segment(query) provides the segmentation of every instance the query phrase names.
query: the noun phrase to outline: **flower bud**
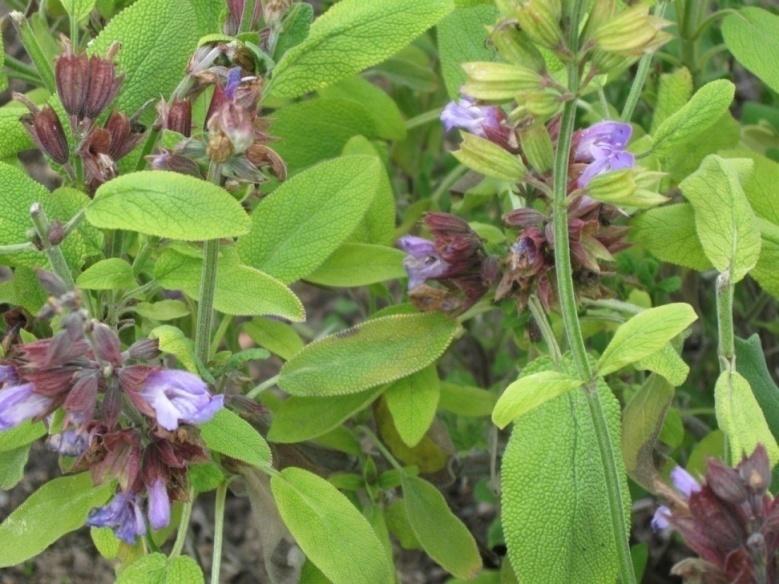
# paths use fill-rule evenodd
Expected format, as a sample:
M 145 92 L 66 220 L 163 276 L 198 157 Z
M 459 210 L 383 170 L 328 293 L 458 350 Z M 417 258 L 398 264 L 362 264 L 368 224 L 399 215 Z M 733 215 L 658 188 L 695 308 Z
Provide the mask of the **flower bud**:
M 590 197 L 602 202 L 618 206 L 634 207 L 642 209 L 652 208 L 665 202 L 669 199 L 650 189 L 655 188 L 665 174 L 661 173 L 644 171 L 640 169 L 624 169 L 601 174 L 595 177 L 587 184 L 587 191 Z
M 246 152 L 247 159 L 254 165 L 259 168 L 269 166 L 277 178 L 281 181 L 287 180 L 287 168 L 285 162 L 276 151 L 265 145 L 256 141 Z
M 227 0 L 228 16 L 225 26 L 225 33 L 229 35 L 235 35 L 243 29 L 250 30 L 254 30 L 257 28 L 262 8 L 263 0 L 254 0 L 254 5 L 251 15 L 245 15 L 250 17 L 249 22 L 243 27 L 244 14 L 246 7 L 246 0 Z
M 463 165 L 484 175 L 512 182 L 517 182 L 526 174 L 526 169 L 520 158 L 508 152 L 496 144 L 490 141 L 471 134 L 465 133 L 459 150 L 452 153 Z
M 83 116 L 94 121 L 115 98 L 123 81 L 123 76 L 117 76 L 113 57 L 118 49 L 118 44 L 113 44 L 106 59 L 93 55 L 89 60 L 89 85 L 84 105 Z
M 202 178 L 202 174 L 197 163 L 189 158 L 173 153 L 166 149 L 161 149 L 158 153 L 145 157 L 153 170 L 161 170 L 175 172 L 200 178 Z
M 256 0 L 258 4 L 262 4 L 263 18 L 265 22 L 266 26 L 274 27 L 281 23 L 284 16 L 292 4 L 292 0 Z
M 624 10 L 597 28 L 594 33 L 593 39 L 599 49 L 625 56 L 639 56 L 644 53 L 654 51 L 670 39 L 670 35 L 661 31 L 671 23 L 667 21 L 649 14 L 649 5 L 645 3 L 640 3 Z
M 113 112 L 105 124 L 105 129 L 108 133 L 110 137 L 110 146 L 107 153 L 113 161 L 118 161 L 131 152 L 138 144 L 145 134 L 140 127 L 135 127 L 132 121 L 126 114 L 119 112 Z
M 161 100 L 157 107 L 157 126 L 161 129 L 174 131 L 186 137 L 191 137 L 192 119 L 192 108 L 190 100 L 174 99 L 171 103 Z
M 515 120 L 517 116 L 530 115 L 541 121 L 545 121 L 549 119 L 559 112 L 563 104 L 563 100 L 561 95 L 554 91 L 548 89 L 544 90 L 524 92 L 516 97 L 520 105 L 510 116 Z
M 491 29 L 490 38 L 501 57 L 509 63 L 528 67 L 542 74 L 546 69 L 546 63 L 542 55 L 525 34 L 514 26 L 499 25 Z
M 523 153 L 534 170 L 543 173 L 551 170 L 553 164 L 554 152 L 552 141 L 546 126 L 542 123 L 536 122 L 526 128 L 519 130 L 519 137 Z
M 554 50 L 560 47 L 563 43 L 563 35 L 560 27 L 561 9 L 560 0 L 526 0 L 517 10 L 515 15 L 520 26 L 535 43 Z
M 463 68 L 467 76 L 467 82 L 462 88 L 463 93 L 477 99 L 496 101 L 514 98 L 517 94 L 527 91 L 536 91 L 542 89 L 544 82 L 542 77 L 535 70 L 521 66 L 502 63 L 474 62 L 464 64 Z
M 21 117 L 21 122 L 33 140 L 44 153 L 55 162 L 59 164 L 65 164 L 69 158 L 69 145 L 62 125 L 55 111 L 49 106 L 40 109 L 25 96 L 15 93 L 14 98 L 27 106 L 31 112 Z
M 72 44 L 67 40 L 63 40 L 64 52 L 57 59 L 55 65 L 55 77 L 58 95 L 65 110 L 68 114 L 77 118 L 81 118 L 89 89 L 89 79 L 90 67 L 89 58 L 84 54 L 74 54 Z

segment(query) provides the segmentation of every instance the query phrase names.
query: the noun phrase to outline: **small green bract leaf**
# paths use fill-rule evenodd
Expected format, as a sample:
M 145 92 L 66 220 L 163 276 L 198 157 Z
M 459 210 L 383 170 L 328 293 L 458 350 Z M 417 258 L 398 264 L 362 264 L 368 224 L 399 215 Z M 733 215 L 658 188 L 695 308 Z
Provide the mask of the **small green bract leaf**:
M 457 322 L 437 313 L 426 313 L 383 317 L 375 319 L 310 344 L 286 363 L 282 369 L 278 385 L 290 394 L 304 396 L 323 396 L 356 393 L 384 383 L 388 383 L 416 372 L 428 366 L 440 357 L 452 341 L 459 328 Z
M 249 218 L 239 203 L 223 189 L 213 184 L 190 176 L 164 171 L 142 171 L 121 176 L 102 185 L 98 190 L 92 203 L 87 209 L 86 215 L 91 224 L 101 228 L 129 230 L 155 236 L 188 241 L 199 241 L 232 237 L 247 233 L 249 226 Z
M 583 382 L 563 373 L 555 371 L 544 371 L 522 377 L 510 385 L 500 397 L 492 414 L 493 423 L 502 429 L 517 418 L 531 411 L 547 401 L 583 385 Z
M 655 353 L 694 322 L 698 318 L 691 306 L 683 303 L 675 303 L 643 311 L 620 326 L 598 362 L 597 366 L 598 374 L 604 376 Z

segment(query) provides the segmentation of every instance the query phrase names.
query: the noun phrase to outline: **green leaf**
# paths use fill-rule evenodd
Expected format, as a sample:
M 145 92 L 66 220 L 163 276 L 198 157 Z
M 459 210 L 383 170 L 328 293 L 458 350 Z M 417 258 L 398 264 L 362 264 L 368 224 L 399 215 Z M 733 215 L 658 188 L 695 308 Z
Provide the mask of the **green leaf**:
M 47 431 L 46 426 L 41 422 L 31 422 L 27 421 L 11 429 L 0 431 L 0 452 L 14 450 L 20 447 L 31 443 L 46 435 Z
M 460 578 L 471 579 L 482 569 L 482 561 L 476 541 L 461 520 L 452 513 L 443 495 L 432 484 L 417 477 L 406 474 L 402 478 L 403 499 L 409 523 L 420 545 L 428 555 L 450 573 Z
M 759 220 L 763 237 L 762 241 L 760 257 L 757 264 L 750 274 L 760 285 L 765 291 L 775 297 L 779 297 L 779 272 L 777 272 L 776 267 L 779 263 L 779 226 Z
M 723 371 L 717 381 L 715 388 L 715 406 L 718 425 L 728 439 L 731 463 L 736 464 L 745 456 L 751 455 L 758 444 L 763 444 L 773 465 L 779 461 L 779 446 L 768 425 L 765 417 L 753 393 L 749 383 L 743 376 L 736 372 Z
M 274 55 L 277 62 L 289 49 L 299 44 L 307 37 L 314 15 L 314 11 L 312 6 L 306 2 L 295 2 L 290 8 L 283 20 L 282 25 L 282 30 L 277 43 Z
M 779 437 L 779 389 L 773 379 L 767 365 L 760 338 L 758 334 L 754 334 L 747 341 L 736 337 L 735 344 L 737 371 L 747 380 L 762 411 L 774 437 Z
M 494 5 L 478 5 L 470 8 L 458 8 L 439 22 L 437 29 L 438 46 L 442 73 L 449 97 L 454 100 L 460 98 L 460 88 L 468 80 L 461 66 L 465 63 L 476 61 L 494 61 L 495 52 L 488 47 L 486 25 L 492 25 L 496 22 L 498 13 Z
M 657 376 L 650 376 L 648 380 L 628 402 L 623 413 L 622 453 L 627 472 L 633 480 L 651 492 L 655 489 L 654 481 L 659 475 L 654 462 L 654 450 L 674 396 L 674 389 L 667 381 Z
M 735 87 L 732 82 L 725 80 L 716 80 L 705 85 L 697 91 L 687 104 L 662 122 L 653 135 L 653 152 L 659 159 L 664 160 L 676 154 L 681 154 L 678 150 L 681 145 L 698 137 L 717 122 L 727 112 L 735 94 Z
M 339 98 L 316 98 L 286 106 L 275 111 L 272 115 L 271 133 L 280 140 L 272 146 L 284 160 L 291 176 L 323 160 L 336 158 L 350 139 L 355 136 L 362 135 L 372 138 L 378 137 L 376 124 L 369 111 L 360 103 Z
M 617 580 L 618 564 L 609 512 L 609 503 L 595 431 L 584 392 L 570 392 L 544 404 L 523 417 L 522 422 L 513 426 L 513 432 L 503 458 L 501 474 L 502 509 L 501 515 L 509 557 L 520 582 L 600 584 Z M 620 411 L 618 403 L 605 384 L 600 383 L 599 390 L 613 444 L 620 444 Z M 620 456 L 616 460 L 620 474 L 625 517 L 630 518 L 630 498 Z
M 389 245 L 393 245 L 395 238 L 395 223 L 396 215 L 395 194 L 381 154 L 375 145 L 363 136 L 355 136 L 344 146 L 343 156 L 360 155 L 374 156 L 381 160 L 384 167 L 375 196 L 362 221 L 348 239 L 355 242 Z
M 190 483 L 195 490 L 199 493 L 209 492 L 214 490 L 220 485 L 224 483 L 227 478 L 225 474 L 217 464 L 210 462 L 205 463 L 191 464 L 188 469 L 188 476 Z
M 287 283 L 305 277 L 321 265 L 351 234 L 360 222 L 371 204 L 377 190 L 383 169 L 376 157 L 350 156 L 321 163 L 295 176 L 283 184 L 259 204 L 252 214 L 250 232 L 239 240 L 238 248 L 243 261 Z
M 109 258 L 95 263 L 77 277 L 77 284 L 79 288 L 90 290 L 112 290 L 129 289 L 137 286 L 132 267 L 127 261 L 119 258 Z
M 206 445 L 211 450 L 217 452 L 259 468 L 266 468 L 270 466 L 272 457 L 270 448 L 265 440 L 253 426 L 236 414 L 229 410 L 223 408 L 208 422 L 199 426 L 200 434 Z
M 147 101 L 158 99 L 161 95 L 167 97 L 175 88 L 185 73 L 188 61 L 196 47 L 199 37 L 197 17 L 189 1 L 167 2 L 156 0 L 138 0 L 113 18 L 109 22 L 90 46 L 90 53 L 104 55 L 114 41 L 122 44 L 117 57 L 118 68 L 125 73 L 125 79 L 114 107 L 131 115 L 141 108 Z M 153 120 L 153 107 L 150 116 Z
M 440 383 L 435 366 L 429 366 L 414 374 L 396 381 L 389 386 L 384 394 L 388 408 L 392 416 L 395 427 L 404 443 L 411 447 L 417 446 L 429 429 L 434 419 L 440 396 Z
M 139 232 L 148 235 L 188 241 L 199 241 L 234 237 L 248 232 L 249 219 L 239 202 L 223 189 L 218 186 L 191 176 L 165 171 L 142 171 L 121 176 L 99 187 L 91 205 L 87 209 L 86 217 L 94 226 L 106 229 L 120 229 Z
M 158 339 L 160 351 L 174 356 L 185 368 L 191 372 L 198 373 L 198 368 L 195 360 L 194 343 L 179 328 L 169 325 L 162 325 L 151 330 L 149 334 L 149 339 Z
M 463 131 L 462 136 L 463 140 L 458 150 L 451 153 L 460 163 L 485 176 L 511 182 L 517 182 L 523 177 L 527 170 L 519 157 L 510 153 L 500 146 L 488 140 Z
M 24 469 L 28 459 L 30 449 L 30 445 L 26 445 L 12 450 L 0 451 L 0 491 L 8 491 L 17 485 L 22 479 L 24 475 Z
M 166 572 L 165 584 L 201 584 L 205 581 L 201 568 L 193 558 L 186 556 L 178 556 L 168 560 Z
M 463 386 L 443 381 L 440 385 L 440 394 L 439 409 L 447 411 L 463 417 L 486 417 L 491 415 L 497 400 L 496 396 L 487 390 L 476 387 Z
M 745 159 L 725 159 L 715 155 L 706 157 L 699 169 L 683 181 L 680 186 L 685 196 L 692 204 L 695 214 L 696 229 L 706 255 L 717 270 L 729 273 L 732 282 L 739 282 L 756 264 L 760 254 L 761 238 L 756 219 L 742 187 L 742 177 L 747 177 L 753 168 L 752 160 Z
M 190 310 L 185 303 L 179 300 L 172 300 L 168 299 L 151 303 L 143 302 L 133 306 L 132 308 L 137 314 L 143 318 L 155 321 L 167 321 L 185 317 L 190 314 Z
M 240 264 L 235 250 L 224 248 L 221 253 L 218 263 L 214 304 L 215 309 L 225 314 L 236 315 L 272 315 L 295 321 L 305 320 L 305 311 L 301 302 L 291 290 L 275 278 L 257 269 Z M 198 301 L 200 294 L 200 281 L 203 263 L 201 258 L 185 254 L 173 249 L 166 249 L 155 263 L 154 276 L 158 283 L 165 288 L 182 291 L 190 298 Z
M 630 236 L 633 241 L 643 247 L 660 260 L 700 271 L 711 269 L 711 263 L 707 258 L 696 232 L 694 210 L 690 204 L 675 204 L 652 209 L 642 213 L 633 219 L 631 223 Z
M 647 370 L 662 376 L 675 387 L 682 385 L 688 377 L 690 369 L 671 344 L 667 344 L 660 350 L 636 362 L 635 367 L 640 370 Z
M 775 66 L 779 58 L 779 16 L 759 7 L 744 7 L 736 14 L 728 15 L 723 23 L 722 30 L 726 46 L 740 63 L 764 82 L 776 92 L 779 92 L 779 72 Z
M 115 559 L 119 553 L 122 541 L 118 539 L 111 528 L 90 528 L 90 535 L 93 543 L 101 556 L 107 559 Z
M 61 0 L 63 6 L 70 18 L 75 18 L 76 22 L 81 22 L 88 18 L 95 6 L 96 0 Z
M 0 567 L 8 567 L 17 565 L 41 552 L 64 535 L 82 527 L 90 510 L 107 502 L 114 492 L 114 483 L 107 483 L 94 487 L 89 472 L 54 479 L 42 486 L 6 518 L 0 526 L 0 540 L 4 541 L 0 549 Z
M 24 127 L 20 121 L 21 116 L 28 112 L 27 108 L 22 104 L 15 102 L 11 102 L 0 107 L 0 159 L 5 159 L 22 151 L 33 148 L 33 143 Z M 40 101 L 35 98 L 34 101 Z
M 320 437 L 337 428 L 347 420 L 370 405 L 386 389 L 383 385 L 371 390 L 349 395 L 330 397 L 292 397 L 282 402 L 273 412 L 273 419 L 268 436 L 269 441 L 277 443 L 293 443 L 302 442 Z
M 599 375 L 604 376 L 651 355 L 661 349 L 671 340 L 686 329 L 697 317 L 692 307 L 684 303 L 675 303 L 643 311 L 620 326 L 596 365 Z
M 0 245 L 16 244 L 28 241 L 27 233 L 32 227 L 29 211 L 32 204 L 43 200 L 48 196 L 48 192 L 44 187 L 27 176 L 21 169 L 0 162 L 0 183 L 4 186 L 0 191 Z M 5 256 L 0 256 L 0 261 L 6 265 L 21 265 L 32 267 L 42 265 L 45 261 L 39 252 L 26 252 Z
M 397 249 L 384 246 L 361 243 L 346 243 L 337 250 L 316 270 L 304 279 L 316 284 L 334 287 L 352 287 L 365 286 L 390 280 L 401 279 L 407 277 L 403 265 L 404 253 Z
M 451 0 L 396 0 L 389 4 L 380 0 L 342 0 L 314 22 L 306 39 L 301 43 L 287 52 L 277 65 L 268 91 L 271 96 L 293 98 L 342 80 L 391 56 L 437 22 L 454 8 Z
M 289 359 L 303 349 L 304 343 L 300 336 L 290 324 L 274 320 L 258 318 L 244 324 L 242 330 L 257 344 L 285 360 Z
M 721 118 L 701 134 L 680 144 L 675 150 L 675 154 L 666 159 L 663 164 L 663 170 L 669 173 L 673 183 L 678 183 L 698 169 L 700 165 L 708 155 L 734 148 L 739 144 L 741 137 L 741 124 L 727 111 Z
M 453 340 L 459 329 L 458 323 L 439 313 L 427 313 L 384 317 L 371 320 L 355 327 L 311 343 L 283 366 L 278 385 L 290 394 L 304 396 L 326 396 L 356 393 L 384 383 L 388 383 L 412 374 L 426 367 L 438 359 Z
M 143 556 L 122 570 L 117 580 L 117 584 L 202 584 L 204 580 L 202 570 L 194 559 L 186 556 L 178 556 L 174 558 L 168 558 L 163 554 L 157 552 Z
M 522 376 L 508 387 L 498 400 L 492 415 L 493 423 L 503 430 L 509 423 L 535 409 L 547 401 L 582 386 L 584 382 L 557 371 L 543 371 L 538 373 Z
M 290 467 L 283 470 L 271 479 L 271 489 L 282 519 L 308 558 L 335 584 L 350 584 L 357 582 L 384 584 L 394 581 L 394 569 L 388 560 L 383 547 L 371 526 L 350 501 L 326 480 L 302 469 Z
M 661 75 L 658 87 L 657 100 L 653 113 L 651 130 L 654 134 L 662 122 L 678 111 L 689 101 L 693 94 L 693 83 L 692 76 L 686 67 L 682 67 L 671 72 Z
M 355 77 L 327 87 L 320 92 L 323 98 L 345 100 L 357 104 L 358 109 L 364 109 L 369 115 L 374 123 L 376 136 L 384 139 L 400 141 L 404 140 L 407 133 L 404 117 L 395 101 L 386 93 L 376 85 L 360 77 Z

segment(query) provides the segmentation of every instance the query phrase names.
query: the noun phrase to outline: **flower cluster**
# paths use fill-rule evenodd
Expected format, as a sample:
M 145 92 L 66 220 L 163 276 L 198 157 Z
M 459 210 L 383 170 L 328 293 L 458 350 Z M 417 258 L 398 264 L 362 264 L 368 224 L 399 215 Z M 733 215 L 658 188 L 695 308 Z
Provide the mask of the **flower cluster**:
M 163 369 L 152 363 L 158 355 L 157 342 L 145 340 L 137 342 L 124 351 L 115 332 L 105 324 L 88 320 L 82 311 L 74 310 L 63 317 L 63 330 L 52 337 L 15 346 L 0 366 L 0 431 L 12 428 L 28 420 L 42 420 L 60 408 L 63 413 L 61 422 L 50 421 L 49 447 L 63 455 L 75 457 L 74 470 L 91 470 L 96 483 L 111 479 L 119 481 L 120 492 L 108 506 L 94 512 L 89 519 L 90 525 L 112 527 L 123 540 L 131 542 L 147 529 L 139 508 L 145 496 L 148 500 L 149 524 L 157 530 L 169 523 L 171 501 L 186 498 L 186 468 L 191 461 L 204 457 L 204 452 L 189 427 L 209 421 L 223 405 L 223 395 L 211 395 L 205 383 L 197 376 L 185 371 Z
M 734 469 L 716 460 L 710 460 L 704 482 L 699 483 L 683 469 L 676 467 L 671 477 L 677 493 L 668 492 L 669 506 L 660 506 L 653 520 L 653 526 L 657 529 L 672 528 L 679 532 L 688 546 L 698 554 L 699 558 L 683 560 L 674 567 L 673 573 L 691 582 L 750 584 L 756 582 L 775 582 L 779 575 L 779 567 L 776 560 L 779 549 L 779 507 L 768 491 L 771 480 L 771 465 L 764 447 L 760 444 L 749 457 L 745 457 Z
M 404 265 L 409 277 L 409 290 L 412 301 L 422 310 L 439 310 L 449 313 L 458 313 L 466 310 L 485 295 L 497 278 L 497 264 L 494 258 L 487 255 L 481 239 L 464 220 L 446 213 L 429 213 L 423 221 L 435 238 L 430 240 L 415 236 L 405 236 L 398 241 L 398 246 L 407 253 Z M 437 288 L 427 285 L 429 281 L 439 282 L 443 287 Z
M 116 176 L 116 163 L 134 149 L 143 137 L 145 130 L 126 114 L 114 110 L 102 126 L 97 122 L 103 113 L 113 102 L 123 82 L 123 76 L 118 74 L 113 60 L 119 47 L 115 44 L 109 49 L 105 58 L 75 51 L 67 39 L 63 41 L 63 52 L 57 59 L 55 65 L 55 78 L 58 97 L 68 117 L 76 146 L 75 153 L 83 162 L 85 185 L 92 191 L 105 182 Z M 74 171 L 70 164 L 71 156 L 67 137 L 62 124 L 55 110 L 49 105 L 40 108 L 23 95 L 15 94 L 15 98 L 25 104 L 31 112 L 22 118 L 22 122 L 40 149 L 54 162 L 61 165 L 72 175 Z

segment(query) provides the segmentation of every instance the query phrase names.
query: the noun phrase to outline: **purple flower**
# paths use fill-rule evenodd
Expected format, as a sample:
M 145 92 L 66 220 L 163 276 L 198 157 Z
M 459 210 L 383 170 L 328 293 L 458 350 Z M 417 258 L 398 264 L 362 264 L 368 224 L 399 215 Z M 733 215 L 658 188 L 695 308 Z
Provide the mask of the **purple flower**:
M 675 488 L 687 501 L 693 494 L 701 491 L 701 485 L 690 473 L 680 466 L 676 466 L 669 475 Z M 669 519 L 671 518 L 672 512 L 667 506 L 661 505 L 656 511 L 651 521 L 651 525 L 652 529 L 659 532 L 667 529 L 670 525 Z
M 398 246 L 408 254 L 403 263 L 409 278 L 408 289 L 413 289 L 427 280 L 441 277 L 452 267 L 439 256 L 433 242 L 426 239 L 414 236 L 404 236 L 398 242 Z
M 87 525 L 94 527 L 107 527 L 113 529 L 117 537 L 128 544 L 134 544 L 137 538 L 146 533 L 146 527 L 142 512 L 137 495 L 119 491 L 108 505 L 93 510 L 87 520 Z
M 634 155 L 626 150 L 628 144 L 632 135 L 632 128 L 630 124 L 612 121 L 602 121 L 576 134 L 575 143 L 574 161 L 588 164 L 578 180 L 578 187 L 585 188 L 595 176 L 608 172 L 632 167 L 636 164 Z
M 87 449 L 89 442 L 89 434 L 81 429 L 71 429 L 51 436 L 47 439 L 47 446 L 52 450 L 66 456 L 76 457 L 82 455 Z
M 662 504 L 655 512 L 651 521 L 651 528 L 656 532 L 660 532 L 666 530 L 670 525 L 671 509 Z
M 459 128 L 486 139 L 490 133 L 495 134 L 500 133 L 503 113 L 497 106 L 479 106 L 471 99 L 466 96 L 457 101 L 449 102 L 443 110 L 440 117 L 446 131 L 450 131 L 455 128 Z
M 196 375 L 180 370 L 160 370 L 149 375 L 140 390 L 139 396 L 154 410 L 158 424 L 163 428 L 170 431 L 177 429 L 180 423 L 199 424 L 209 421 L 224 405 L 224 395 L 213 396 L 209 392 L 205 383 Z
M 171 508 L 170 500 L 165 482 L 162 478 L 158 478 L 148 488 L 148 512 L 149 522 L 154 530 L 159 530 L 168 526 L 170 522 Z
M 14 385 L 0 389 L 0 431 L 15 427 L 27 420 L 44 416 L 50 411 L 53 403 L 52 399 L 34 392 L 34 385 L 30 383 L 19 385 Z M 6 371 L 0 375 L 12 375 Z

